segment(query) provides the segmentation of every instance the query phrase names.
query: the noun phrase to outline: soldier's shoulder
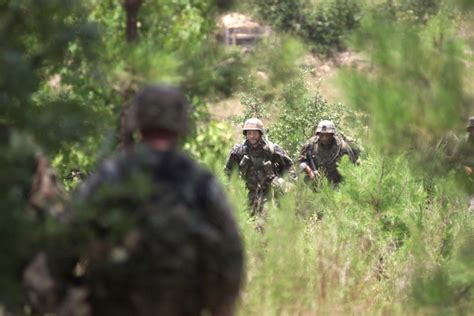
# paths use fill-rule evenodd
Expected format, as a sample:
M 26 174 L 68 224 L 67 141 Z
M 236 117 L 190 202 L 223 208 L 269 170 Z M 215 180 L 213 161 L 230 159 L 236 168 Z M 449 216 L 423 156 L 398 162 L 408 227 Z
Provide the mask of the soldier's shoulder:
M 302 147 L 303 150 L 305 150 L 312 146 L 314 146 L 319 140 L 319 136 L 315 135 L 307 139 L 304 143 Z
M 263 150 L 267 151 L 268 152 L 273 153 L 275 150 L 275 143 L 274 143 L 267 138 L 265 136 L 263 139 L 262 137 Z
M 190 168 L 193 172 L 196 177 L 200 179 L 210 180 L 214 180 L 215 178 L 214 176 L 208 169 L 192 159 L 186 156 L 185 158 L 187 163 L 188 163 Z
M 124 167 L 121 166 L 126 165 L 125 160 L 125 155 L 124 155 L 120 153 L 116 153 L 109 157 L 107 158 L 102 161 L 98 168 L 96 173 L 99 173 L 105 179 L 118 177 L 120 173 L 121 173 L 123 168 Z
M 246 145 L 245 141 L 238 143 L 233 146 L 231 150 L 231 154 L 243 154 L 243 153 L 245 150 Z
M 465 153 L 470 151 L 470 149 L 474 146 L 474 142 L 471 142 L 469 139 L 468 135 L 464 135 L 466 136 L 461 137 L 457 143 L 455 147 L 454 152 L 456 156 L 465 154 Z
M 349 147 L 351 148 L 354 146 L 356 146 L 356 142 L 355 139 L 352 138 L 345 135 L 341 133 L 339 133 L 335 135 L 335 137 L 340 144 L 345 147 Z
M 272 143 L 273 150 L 276 151 L 284 151 L 283 147 L 281 146 L 277 143 Z
M 318 142 L 319 140 L 319 136 L 315 135 L 313 136 L 308 139 L 307 140 L 305 143 L 306 144 L 313 144 Z
M 465 134 L 467 135 L 463 135 L 459 140 L 459 143 L 463 145 L 466 145 L 470 143 L 469 139 L 470 141 L 470 139 L 468 134 Z
M 286 157 L 287 153 L 282 146 L 278 145 L 280 144 L 273 143 L 273 151 L 275 154 L 284 155 L 285 155 Z
M 345 137 L 339 134 L 337 134 L 333 137 L 337 140 L 335 141 L 344 148 L 347 147 L 349 147 L 348 143 L 345 138 Z

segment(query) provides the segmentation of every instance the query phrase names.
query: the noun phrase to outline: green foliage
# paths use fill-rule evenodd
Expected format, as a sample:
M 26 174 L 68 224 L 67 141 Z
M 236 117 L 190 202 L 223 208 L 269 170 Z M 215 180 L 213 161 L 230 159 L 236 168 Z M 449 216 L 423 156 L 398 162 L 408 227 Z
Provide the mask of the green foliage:
M 445 1 L 441 0 L 401 0 L 399 1 L 387 1 L 378 7 L 379 12 L 383 13 L 385 17 L 396 19 L 400 21 L 415 24 L 420 24 L 427 23 L 431 17 L 436 15 L 440 11 L 441 7 Z
M 30 96 L 41 87 L 39 82 L 47 80 L 50 74 L 50 70 L 65 62 L 69 57 L 69 48 L 73 45 L 82 51 L 84 59 L 92 56 L 92 47 L 97 35 L 94 25 L 84 20 L 85 10 L 79 1 L 3 1 L 0 5 L 0 17 L 2 24 L 0 29 L 2 40 L 0 48 L 1 67 L 0 92 L 0 101 L 2 105 L 0 115 L 0 122 L 22 129 L 28 129 L 38 122 L 38 118 L 43 119 L 40 128 L 44 128 L 52 123 L 47 117 L 47 108 L 41 111 L 32 106 Z M 77 69 L 77 64 L 72 63 L 68 66 L 72 69 Z M 43 12 L 48 12 L 47 16 Z
M 312 191 L 303 181 L 298 182 L 292 191 L 283 197 L 278 204 L 270 204 L 263 234 L 255 230 L 256 220 L 246 218 L 247 208 L 241 203 L 243 194 L 235 179 L 231 180 L 228 192 L 239 211 L 240 224 L 245 240 L 247 255 L 247 283 L 239 311 L 240 315 L 257 314 L 267 315 L 282 314 L 322 314 L 331 313 L 352 314 L 363 310 L 365 314 L 410 314 L 417 308 L 406 304 L 414 281 L 427 266 L 435 266 L 442 261 L 443 247 L 454 248 L 444 243 L 448 236 L 456 240 L 461 237 L 459 227 L 466 227 L 466 214 L 452 192 L 443 191 L 455 182 L 453 178 L 433 183 L 436 199 L 430 199 L 429 192 L 422 181 L 412 171 L 405 157 L 389 158 L 378 152 L 369 148 L 370 154 L 358 167 L 345 160 L 340 166 L 345 180 L 337 191 L 327 184 L 317 192 Z M 472 274 L 467 256 L 461 273 L 456 276 L 461 288 L 473 282 L 461 277 Z M 450 230 L 445 223 L 450 223 Z
M 245 83 L 246 87 L 246 93 L 242 94 L 240 101 L 245 107 L 243 115 L 238 117 L 234 118 L 234 122 L 238 124 L 242 124 L 246 120 L 250 118 L 255 117 L 260 119 L 264 119 L 268 118 L 269 114 L 269 110 L 272 104 L 265 100 L 262 90 L 258 89 L 255 82 L 255 78 L 250 75 Z
M 184 144 L 183 149 L 187 152 L 194 158 L 203 163 L 213 170 L 218 170 L 223 169 L 222 165 L 228 153 L 232 140 L 232 135 L 230 127 L 228 124 L 220 122 L 211 121 L 197 127 L 197 137 L 190 139 Z M 215 166 L 214 163 L 218 160 Z
M 108 136 L 117 132 L 122 124 L 119 118 L 123 109 L 129 105 L 134 95 L 142 86 L 151 82 L 159 82 L 181 86 L 195 106 L 195 113 L 203 114 L 206 110 L 206 100 L 231 94 L 237 82 L 237 78 L 247 71 L 240 54 L 233 51 L 225 51 L 218 44 L 212 35 L 215 26 L 214 17 L 223 4 L 204 1 L 145 1 L 139 12 L 138 21 L 138 39 L 132 43 L 127 42 L 125 36 L 125 11 L 119 2 L 90 0 L 86 4 L 89 10 L 83 14 L 96 24 L 100 31 L 100 42 L 96 43 L 99 53 L 93 62 L 83 60 L 83 51 L 75 45 L 68 47 L 72 62 L 81 66 L 73 69 L 69 65 L 57 66 L 49 72 L 51 77 L 60 79 L 57 87 L 43 86 L 41 92 L 35 98 L 42 107 L 46 104 L 58 104 L 57 100 L 69 99 L 77 106 L 73 110 L 78 114 L 79 110 L 85 110 L 88 116 L 78 115 L 65 118 L 63 125 L 71 126 L 67 133 L 51 131 L 50 136 L 70 135 L 75 142 L 51 138 L 47 144 L 56 144 L 52 151 L 58 155 L 55 160 L 62 176 L 70 175 L 72 169 L 79 169 L 82 174 L 87 174 L 104 153 L 110 152 L 116 145 L 119 139 Z M 50 117 L 58 118 L 58 113 L 51 111 Z M 78 122 L 84 123 L 80 128 L 76 128 Z M 82 156 L 87 159 L 77 159 Z
M 303 72 L 302 74 L 289 82 L 285 87 L 281 98 L 277 103 L 279 113 L 277 122 L 270 130 L 270 138 L 279 144 L 293 156 L 296 156 L 305 140 L 315 135 L 315 129 L 320 120 L 326 119 L 332 120 L 338 128 L 342 128 L 342 117 L 349 111 L 340 103 L 330 104 L 321 94 L 318 89 L 313 90 L 305 82 Z
M 105 53 L 102 58 L 104 64 L 112 74 L 108 81 L 121 92 L 130 88 L 135 90 L 146 82 L 165 82 L 181 85 L 191 97 L 197 96 L 201 97 L 222 93 L 226 94 L 230 93 L 232 80 L 241 68 L 240 57 L 232 52 L 228 53 L 220 48 L 212 35 L 215 25 L 214 19 L 217 9 L 213 4 L 207 1 L 145 1 L 139 12 L 139 32 L 137 41 L 133 43 L 126 43 L 123 31 L 125 17 L 122 7 L 118 4 L 101 1 L 92 1 L 97 2 L 91 14 L 104 31 Z
M 458 0 L 454 2 L 462 9 L 465 10 L 472 10 L 474 7 L 474 2 L 473 2 L 470 0 Z
M 352 42 L 354 48 L 363 51 L 373 67 L 369 73 L 347 72 L 344 77 L 350 103 L 368 126 L 367 155 L 357 167 L 344 158 L 339 167 L 345 180 L 337 190 L 324 183 L 315 193 L 302 180 L 277 203 L 269 204 L 268 218 L 249 219 L 244 184 L 237 177 L 225 178 L 221 167 L 233 141 L 230 125 L 212 121 L 206 116 L 206 100 L 232 93 L 239 77 L 247 78 L 248 63 L 269 76 L 259 82 L 253 77 L 245 84 L 242 102 L 246 107 L 245 118 L 256 116 L 269 119 L 269 138 L 280 144 L 294 156 L 320 119 L 332 119 L 344 133 L 360 125 L 348 125 L 354 109 L 326 101 L 318 89 L 305 85 L 304 76 L 295 66 L 304 49 L 300 43 L 290 39 L 264 43 L 248 59 L 235 51 L 223 51 L 212 37 L 215 13 L 227 4 L 220 1 L 145 1 L 139 16 L 139 39 L 133 44 L 125 43 L 124 26 L 125 12 L 118 1 L 7 1 L 0 2 L 0 104 L 1 193 L 0 252 L 7 259 L 0 262 L 0 304 L 19 314 L 25 299 L 20 284 L 21 270 L 39 248 L 47 247 L 66 252 L 74 250 L 69 239 L 54 238 L 61 234 L 78 235 L 94 240 L 86 224 L 65 232 L 49 221 L 37 221 L 28 207 L 28 197 L 38 149 L 34 141 L 55 157 L 53 161 L 63 179 L 75 168 L 86 174 L 91 172 L 98 161 L 116 148 L 116 133 L 121 108 L 128 103 L 135 90 L 148 81 L 160 81 L 182 85 L 195 106 L 196 136 L 187 140 L 184 149 L 215 172 L 225 185 L 236 212 L 246 246 L 247 280 L 238 313 L 242 315 L 471 313 L 473 281 L 472 216 L 466 212 L 465 192 L 459 192 L 456 176 L 440 163 L 435 164 L 431 149 L 448 130 L 462 130 L 469 108 L 468 99 L 463 88 L 466 59 L 452 23 L 452 13 L 439 1 L 399 1 L 391 8 L 397 11 L 394 19 L 374 20 L 367 17 Z M 320 51 L 340 47 L 347 30 L 357 29 L 362 8 L 354 1 L 260 1 L 256 4 L 275 26 L 300 36 Z M 113 239 L 130 228 L 127 219 L 101 208 L 104 223 L 114 226 Z M 133 190 L 145 195 L 149 186 L 138 179 L 132 184 Z M 429 176 L 413 167 L 415 163 L 433 171 Z M 84 221 L 94 220 L 95 213 L 84 211 Z M 110 194 L 128 194 L 131 188 L 125 189 Z M 264 233 L 254 230 L 264 222 Z
M 274 106 L 274 101 L 283 85 L 300 74 L 298 62 L 306 52 L 301 42 L 293 38 L 285 36 L 277 40 L 267 40 L 257 46 L 255 51 L 249 59 L 249 64 L 258 72 L 254 75 L 248 75 L 244 77 L 240 77 L 240 84 L 244 92 L 241 97 L 241 102 L 245 107 L 243 115 L 234 119 L 239 123 L 251 117 L 256 117 L 265 119 L 269 118 Z
M 414 277 L 412 289 L 413 295 L 413 300 L 412 302 L 417 310 L 426 311 L 438 311 L 443 314 L 453 314 L 466 315 L 474 310 L 472 285 L 474 285 L 474 262 L 473 258 L 474 248 L 474 242 L 472 232 L 467 231 L 459 235 L 459 245 L 454 257 L 437 267 L 429 274 L 423 273 Z
M 20 151 L 13 135 L 22 134 L 27 139 L 32 139 L 49 154 L 63 179 L 71 175 L 71 170 L 79 170 L 85 176 L 103 156 L 115 149 L 117 140 L 113 135 L 117 129 L 121 107 L 129 102 L 135 90 L 144 84 L 153 81 L 181 84 L 196 105 L 202 106 L 204 97 L 230 93 L 234 81 L 245 68 L 236 54 L 223 51 L 213 39 L 214 17 L 223 3 L 203 1 L 184 1 L 146 2 L 139 16 L 140 31 L 138 43 L 126 44 L 124 35 L 125 13 L 120 3 L 111 1 L 25 1 L 0 1 L 0 61 L 0 119 L 2 162 L 0 182 L 7 189 L 2 193 L 1 250 L 9 259 L 1 264 L 0 284 L 1 302 L 13 310 L 22 305 L 21 270 L 42 243 L 47 223 L 37 220 L 27 211 L 28 197 L 35 168 L 35 158 L 39 151 L 34 145 L 32 149 L 25 143 Z M 75 181 L 67 182 L 67 188 L 74 187 Z
M 299 75 L 298 62 L 307 51 L 301 42 L 294 38 L 286 36 L 282 36 L 277 40 L 269 40 L 260 44 L 251 60 L 251 62 L 258 70 L 267 72 L 269 81 L 274 86 L 285 84 L 295 76 Z
M 259 14 L 272 24 L 276 29 L 294 34 L 300 37 L 314 48 L 316 52 L 326 54 L 343 47 L 343 37 L 352 30 L 358 27 L 361 10 L 361 6 L 358 1 L 350 0 L 334 0 L 319 2 L 304 0 L 293 1 L 281 0 L 276 0 L 272 1 L 256 1 Z
M 43 98 L 39 91 L 49 88 L 51 75 L 58 69 L 67 64 L 70 71 L 79 70 L 81 62 L 76 60 L 71 53 L 71 48 L 81 52 L 81 61 L 91 60 L 94 56 L 93 46 L 98 35 L 94 25 L 86 20 L 86 10 L 80 1 L 28 1 L 0 1 L 0 36 L 2 40 L 0 46 L 0 128 L 1 132 L 0 149 L 2 153 L 0 185 L 3 189 L 0 196 L 2 203 L 0 227 L 1 235 L 0 249 L 7 260 L 2 260 L 0 271 L 0 294 L 2 303 L 16 313 L 22 304 L 24 297 L 21 285 L 21 270 L 38 249 L 49 221 L 40 221 L 34 216 L 35 212 L 28 200 L 30 193 L 38 155 L 40 151 L 38 144 L 47 150 L 57 149 L 61 143 L 76 140 L 86 125 L 81 121 L 86 113 L 77 101 L 66 93 L 55 95 L 54 100 Z
M 287 84 L 283 89 L 281 96 L 277 96 L 275 100 L 267 101 L 262 91 L 256 87 L 254 78 L 250 78 L 247 82 L 247 92 L 241 97 L 241 103 L 245 106 L 243 116 L 236 119 L 236 123 L 240 123 L 246 119 L 252 117 L 267 119 L 271 116 L 276 119 L 276 123 L 271 126 L 267 126 L 269 138 L 283 147 L 292 156 L 296 156 L 305 140 L 315 135 L 315 129 L 320 120 L 326 119 L 334 121 L 339 130 L 346 131 L 355 126 L 344 126 L 343 122 L 343 118 L 350 115 L 350 110 L 340 103 L 331 104 L 322 96 L 318 88 L 310 87 L 305 81 L 305 73 L 301 70 L 298 76 L 294 76 L 292 80 L 288 80 Z
M 305 21 L 301 30 L 301 34 L 304 39 L 313 46 L 318 53 L 328 54 L 335 50 L 340 50 L 344 48 L 344 37 L 359 26 L 359 21 L 361 13 L 361 6 L 359 1 L 349 0 L 333 0 L 323 2 L 317 7 L 308 9 L 305 15 Z
M 387 152 L 402 152 L 417 149 L 413 154 L 429 153 L 429 148 L 434 148 L 436 143 L 447 131 L 455 129 L 463 123 L 461 119 L 467 112 L 467 105 L 463 91 L 462 81 L 464 69 L 462 62 L 462 48 L 453 37 L 453 30 L 447 15 L 440 15 L 430 21 L 426 28 L 420 29 L 402 24 L 395 25 L 391 22 L 371 19 L 367 19 L 353 42 L 355 48 L 365 50 L 377 70 L 370 74 L 353 71 L 347 73 L 343 79 L 352 104 L 359 110 L 370 115 L 366 117 L 373 141 Z M 428 159 L 417 155 L 420 160 Z
M 276 28 L 287 32 L 298 31 L 304 22 L 303 10 L 309 2 L 306 0 L 258 0 L 254 2 L 257 7 L 258 13 L 272 24 Z
M 1 304 L 14 305 L 20 302 L 22 298 L 21 285 L 18 281 L 18 268 L 25 264 L 34 251 L 34 236 L 39 226 L 27 212 L 28 207 L 27 198 L 30 188 L 30 184 L 36 162 L 37 149 L 27 135 L 16 132 L 11 134 L 0 142 L 0 149 L 2 153 L 0 161 L 3 170 L 0 175 L 0 184 L 3 189 L 0 193 L 0 198 L 2 202 L 1 209 L 2 216 L 0 222 L 0 247 L 5 259 L 0 261 L 0 282 Z

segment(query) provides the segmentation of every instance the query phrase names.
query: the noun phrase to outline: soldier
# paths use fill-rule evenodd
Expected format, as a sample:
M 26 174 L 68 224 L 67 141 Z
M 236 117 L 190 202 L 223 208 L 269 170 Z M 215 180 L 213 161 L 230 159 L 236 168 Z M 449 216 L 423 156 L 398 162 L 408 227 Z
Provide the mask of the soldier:
M 241 143 L 235 145 L 232 149 L 225 164 L 225 172 L 229 177 L 234 169 L 238 169 L 240 175 L 245 181 L 246 187 L 248 190 L 248 199 L 252 215 L 262 212 L 264 202 L 269 195 L 271 186 L 283 187 L 286 184 L 282 178 L 287 172 L 294 180 L 296 177 L 292 161 L 280 146 L 271 142 L 264 137 L 264 127 L 262 121 L 256 118 L 250 118 L 244 122 L 243 133 L 245 140 Z
M 136 98 L 134 114 L 142 141 L 104 162 L 95 174 L 85 182 L 79 192 L 70 218 L 71 234 L 77 249 L 67 249 L 67 253 L 78 254 L 74 267 L 75 277 L 80 276 L 80 282 L 71 277 L 68 282 L 83 285 L 78 287 L 60 285 L 54 286 L 63 303 L 56 310 L 58 315 L 199 315 L 231 315 L 240 289 L 243 272 L 243 249 L 232 211 L 222 190 L 213 176 L 177 149 L 178 140 L 187 134 L 189 129 L 188 114 L 189 106 L 183 94 L 176 88 L 164 86 L 147 86 Z M 53 267 L 59 265 L 52 255 Z M 59 275 L 59 271 L 52 271 L 50 275 Z
M 337 134 L 335 125 L 332 121 L 326 120 L 322 120 L 318 125 L 316 131 L 316 135 L 308 140 L 304 145 L 300 153 L 299 159 L 300 165 L 300 169 L 305 172 L 308 178 L 313 180 L 321 174 L 325 175 L 334 186 L 341 182 L 342 178 L 337 169 L 337 164 L 344 155 L 347 155 L 352 162 L 356 164 L 357 156 L 353 149 L 341 134 Z
M 466 127 L 467 135 L 461 139 L 455 149 L 454 156 L 455 163 L 459 166 L 468 177 L 468 181 L 474 181 L 474 120 L 474 116 L 471 116 Z M 471 197 L 470 202 L 470 206 L 469 210 L 474 212 L 474 197 Z M 470 192 L 471 195 L 474 192 Z
M 436 147 L 436 151 L 439 158 L 440 158 L 448 163 L 452 161 L 454 157 L 454 152 L 459 141 L 459 139 L 456 134 L 452 131 L 448 131 L 441 139 L 438 143 Z
M 0 316 L 3 304 L 14 315 L 20 314 L 23 309 L 23 290 L 20 285 L 22 276 L 20 268 L 25 266 L 37 252 L 37 246 L 41 241 L 45 231 L 50 227 L 48 219 L 52 217 L 59 218 L 63 213 L 63 203 L 66 197 L 60 182 L 45 156 L 29 134 L 0 122 L 0 165 L 2 169 L 0 173 L 0 201 L 2 201 L 2 219 L 0 223 L 0 248 L 5 259 L 0 264 Z M 30 284 L 39 282 L 30 278 Z

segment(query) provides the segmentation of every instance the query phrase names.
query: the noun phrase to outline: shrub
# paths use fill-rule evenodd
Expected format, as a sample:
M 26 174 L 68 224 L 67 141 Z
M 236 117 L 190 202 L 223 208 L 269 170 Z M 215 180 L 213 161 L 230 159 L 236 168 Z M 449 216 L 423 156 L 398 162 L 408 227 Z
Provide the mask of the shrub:
M 322 95 L 318 89 L 313 93 L 304 81 L 304 73 L 289 83 L 285 88 L 282 96 L 278 103 L 279 114 L 277 123 L 273 126 L 269 132 L 271 139 L 283 146 L 292 156 L 296 156 L 301 148 L 302 142 L 314 135 L 317 124 L 324 119 L 332 120 L 340 130 L 343 116 L 349 110 L 340 103 L 329 103 Z
M 376 6 L 376 10 L 384 16 L 388 18 L 410 23 L 417 24 L 421 23 L 422 24 L 426 23 L 432 17 L 438 13 L 443 3 L 443 0 L 402 0 L 394 2 L 392 1 L 387 1 L 380 5 Z
M 256 0 L 254 3 L 256 4 L 258 13 L 268 21 L 276 28 L 287 32 L 298 31 L 303 23 L 304 19 L 304 7 L 308 4 L 308 0 Z
M 320 53 L 327 54 L 335 50 L 340 50 L 344 48 L 343 39 L 346 34 L 352 30 L 358 27 L 361 12 L 361 8 L 358 1 L 348 0 L 332 0 L 306 10 L 304 22 L 300 32 L 302 37 L 311 45 L 313 46 L 316 52 Z
M 361 10 L 361 6 L 358 1 L 352 0 L 333 0 L 315 3 L 305 0 L 292 1 L 284 0 L 278 0 L 268 1 L 260 0 L 256 2 L 258 12 L 278 30 L 295 34 L 312 46 L 317 53 L 328 54 L 333 51 L 343 48 L 343 37 L 350 31 L 358 27 Z

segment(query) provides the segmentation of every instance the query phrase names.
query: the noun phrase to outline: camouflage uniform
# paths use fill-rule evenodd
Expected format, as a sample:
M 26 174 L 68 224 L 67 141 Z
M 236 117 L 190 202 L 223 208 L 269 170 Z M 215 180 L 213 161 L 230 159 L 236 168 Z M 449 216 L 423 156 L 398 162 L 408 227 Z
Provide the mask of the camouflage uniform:
M 461 166 L 467 166 L 474 169 L 474 137 L 473 137 L 468 134 L 460 140 L 458 145 L 456 147 L 454 155 L 455 157 L 456 162 Z
M 0 302 L 0 310 L 3 305 L 11 311 L 13 315 L 21 314 L 23 308 L 25 295 L 22 283 L 22 276 L 20 268 L 28 264 L 38 251 L 38 246 L 43 240 L 47 227 L 51 229 L 51 223 L 44 220 L 51 216 L 57 217 L 62 214 L 62 203 L 65 197 L 64 192 L 52 169 L 44 156 L 40 154 L 41 150 L 32 140 L 28 134 L 0 123 L 0 165 L 2 169 L 0 173 L 0 201 L 2 201 L 2 219 L 0 223 L 0 246 L 2 255 L 5 259 L 0 262 Z M 39 284 L 31 279 L 28 285 Z
M 281 183 L 281 179 L 287 172 L 292 179 L 296 177 L 292 160 L 282 148 L 278 145 L 273 143 L 262 137 L 255 148 L 246 140 L 240 144 L 236 144 L 232 149 L 226 161 L 224 170 L 229 177 L 233 170 L 238 169 L 240 175 L 245 181 L 246 187 L 248 190 L 248 198 L 249 204 L 252 208 L 252 214 L 262 211 L 263 203 L 268 195 L 273 184 Z
M 471 170 L 474 170 L 474 137 L 472 133 L 468 133 L 466 136 L 461 139 L 455 149 L 454 154 L 454 160 L 460 169 L 467 167 L 471 168 Z M 465 129 L 469 132 L 472 129 L 474 129 L 474 117 L 470 117 L 469 122 Z M 471 194 L 469 210 L 474 211 L 474 198 L 472 188 L 469 194 Z M 470 184 L 470 188 L 474 187 L 473 185 L 474 179 L 474 172 L 469 175 L 467 180 Z
M 117 216 L 132 217 L 134 224 L 122 239 L 111 245 L 105 245 L 109 252 L 91 261 L 88 273 L 90 277 L 91 307 L 95 315 L 186 315 L 197 314 L 205 310 L 212 311 L 216 303 L 234 299 L 238 295 L 242 272 L 242 249 L 236 225 L 232 218 L 232 211 L 221 189 L 212 175 L 177 150 L 165 152 L 155 151 L 144 145 L 138 145 L 106 162 L 84 186 L 79 194 L 86 207 L 99 210 L 98 217 L 93 220 L 95 226 L 100 228 L 101 234 L 114 235 L 113 229 L 108 233 L 108 215 L 100 212 L 113 212 L 114 208 L 120 210 Z M 141 188 L 140 192 L 133 192 L 134 188 Z
M 332 142 L 326 145 L 320 143 L 319 135 L 314 136 L 308 140 L 306 142 L 301 149 L 299 157 L 299 162 L 308 166 L 313 170 L 325 175 L 332 184 L 337 184 L 341 182 L 342 177 L 337 169 L 337 164 L 344 155 L 347 155 L 352 162 L 355 163 L 357 158 L 352 148 L 342 135 L 336 133 L 334 128 L 334 134 Z M 319 123 L 317 133 L 324 132 Z M 329 121 L 321 121 L 324 122 L 328 122 L 333 123 Z
M 158 150 L 143 142 L 122 151 L 103 163 L 96 173 L 80 188 L 70 212 L 68 236 L 70 249 L 59 250 L 54 254 L 50 254 L 52 275 L 58 276 L 56 289 L 63 302 L 55 311 L 60 315 L 72 315 L 72 311 L 82 310 L 84 315 L 198 315 L 205 313 L 216 315 L 230 315 L 241 286 L 243 271 L 243 249 L 232 211 L 222 190 L 212 175 L 182 153 L 174 146 L 166 150 Z M 140 131 L 151 130 L 173 132 L 180 136 L 187 133 L 187 115 L 182 114 L 185 109 L 185 99 L 177 89 L 166 87 L 149 87 L 137 96 L 136 120 Z M 66 274 L 81 267 L 79 277 Z M 168 125 L 172 117 L 174 125 Z M 79 288 L 71 284 L 83 284 Z M 76 260 L 68 260 L 76 255 Z

